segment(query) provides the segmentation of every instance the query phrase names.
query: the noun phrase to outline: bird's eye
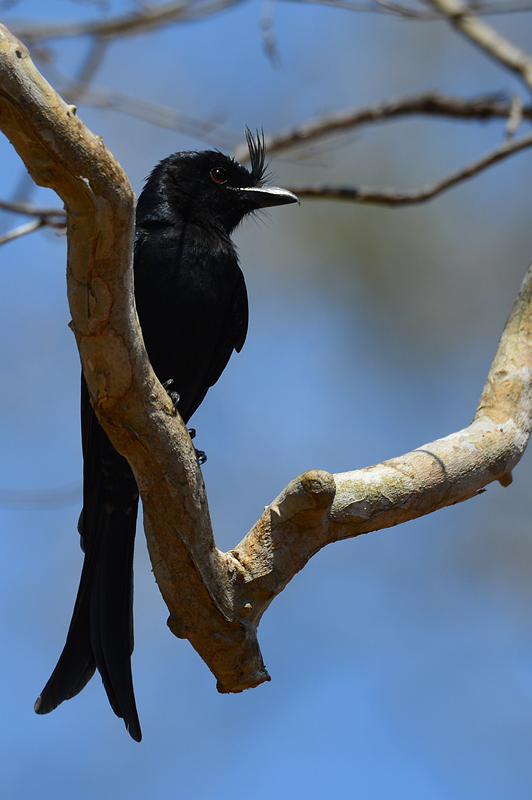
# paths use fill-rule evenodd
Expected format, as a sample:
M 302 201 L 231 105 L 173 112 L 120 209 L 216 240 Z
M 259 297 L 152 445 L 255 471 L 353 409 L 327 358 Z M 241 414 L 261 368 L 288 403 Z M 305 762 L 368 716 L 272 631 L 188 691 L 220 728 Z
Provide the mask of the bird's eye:
M 211 170 L 210 175 L 215 182 L 219 184 L 223 184 L 227 182 L 227 171 L 223 168 L 218 167 Z

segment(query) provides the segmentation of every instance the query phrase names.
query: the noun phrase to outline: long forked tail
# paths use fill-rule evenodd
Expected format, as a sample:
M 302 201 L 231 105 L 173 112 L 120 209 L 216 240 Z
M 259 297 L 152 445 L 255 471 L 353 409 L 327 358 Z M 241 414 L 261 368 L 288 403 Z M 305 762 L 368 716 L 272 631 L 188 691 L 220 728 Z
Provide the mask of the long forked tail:
M 134 695 L 131 670 L 131 655 L 133 648 L 133 556 L 138 500 L 137 488 L 128 464 L 112 447 L 104 432 L 94 418 L 87 448 L 87 425 L 84 425 L 85 487 L 81 528 L 85 557 L 76 602 L 65 645 L 55 669 L 35 704 L 35 713 L 46 714 L 81 691 L 98 668 L 111 706 L 115 713 L 124 720 L 127 729 L 134 740 L 141 741 L 141 732 Z

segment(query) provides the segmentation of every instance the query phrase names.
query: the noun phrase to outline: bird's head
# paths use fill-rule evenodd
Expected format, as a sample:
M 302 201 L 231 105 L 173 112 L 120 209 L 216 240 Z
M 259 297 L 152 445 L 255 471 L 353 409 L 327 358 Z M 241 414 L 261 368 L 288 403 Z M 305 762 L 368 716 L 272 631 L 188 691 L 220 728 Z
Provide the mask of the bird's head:
M 175 218 L 196 224 L 220 227 L 229 235 L 247 214 L 262 208 L 298 202 L 298 198 L 290 191 L 266 184 L 265 143 L 259 133 L 255 138 L 247 128 L 246 135 L 250 156 L 250 170 L 219 151 L 178 152 L 161 161 L 152 172 L 139 199 L 137 214 L 137 220 L 148 221 L 152 210 L 157 208 L 160 221 L 171 225 Z

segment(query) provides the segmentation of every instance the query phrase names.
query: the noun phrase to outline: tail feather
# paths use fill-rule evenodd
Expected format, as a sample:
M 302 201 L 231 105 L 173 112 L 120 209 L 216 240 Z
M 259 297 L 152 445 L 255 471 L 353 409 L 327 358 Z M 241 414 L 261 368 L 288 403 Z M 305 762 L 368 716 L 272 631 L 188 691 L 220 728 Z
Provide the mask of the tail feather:
M 96 668 L 96 663 L 90 637 L 91 619 L 91 597 L 101 546 L 102 530 L 96 529 L 91 537 L 87 536 L 84 545 L 85 554 L 79 587 L 65 645 L 54 671 L 35 704 L 34 709 L 39 715 L 51 712 L 65 700 L 72 698 L 81 691 L 91 678 Z M 95 481 L 92 494 L 93 508 L 102 505 L 102 477 L 100 473 Z
M 134 695 L 131 668 L 131 655 L 133 648 L 133 559 L 138 501 L 138 491 L 129 465 L 114 449 L 96 419 L 83 383 L 82 388 L 82 408 L 84 467 L 84 503 L 80 530 L 85 557 L 76 601 L 65 645 L 55 669 L 35 704 L 35 712 L 45 715 L 81 691 L 98 668 L 113 711 L 124 720 L 126 727 L 133 739 L 141 741 L 141 732 Z
M 111 707 L 117 716 L 123 718 L 130 735 L 138 742 L 142 739 L 133 688 L 131 666 L 131 656 L 133 649 L 133 629 L 132 610 L 133 588 L 133 551 L 137 509 L 135 504 L 135 509 L 126 516 L 119 512 L 111 512 L 106 522 L 113 534 L 104 537 L 91 599 L 91 614 L 90 639 L 95 658 Z

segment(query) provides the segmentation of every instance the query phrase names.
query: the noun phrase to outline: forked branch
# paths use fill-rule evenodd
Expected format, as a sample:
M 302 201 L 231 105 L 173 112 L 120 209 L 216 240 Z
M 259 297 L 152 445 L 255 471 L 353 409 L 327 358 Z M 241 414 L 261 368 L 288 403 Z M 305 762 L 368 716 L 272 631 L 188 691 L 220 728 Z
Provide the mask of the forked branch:
M 135 314 L 131 274 L 134 198 L 126 176 L 98 137 L 94 136 L 36 71 L 25 48 L 4 28 L 0 28 L 0 124 L 37 182 L 54 189 L 66 204 L 68 219 L 68 291 L 72 323 L 93 405 L 101 422 L 116 448 L 127 457 L 134 471 L 142 497 L 146 535 L 156 578 L 170 612 L 169 626 L 176 635 L 189 640 L 217 677 L 219 691 L 239 691 L 268 680 L 257 641 L 257 626 L 268 604 L 319 549 L 331 542 L 388 527 L 474 496 L 494 479 L 506 485 L 529 440 L 532 412 L 531 376 L 532 372 L 532 274 L 527 273 L 502 337 L 473 423 L 467 428 L 402 456 L 365 469 L 334 475 L 314 469 L 296 478 L 264 512 L 255 526 L 230 553 L 219 552 L 214 541 L 202 477 L 188 433 L 150 367 Z

